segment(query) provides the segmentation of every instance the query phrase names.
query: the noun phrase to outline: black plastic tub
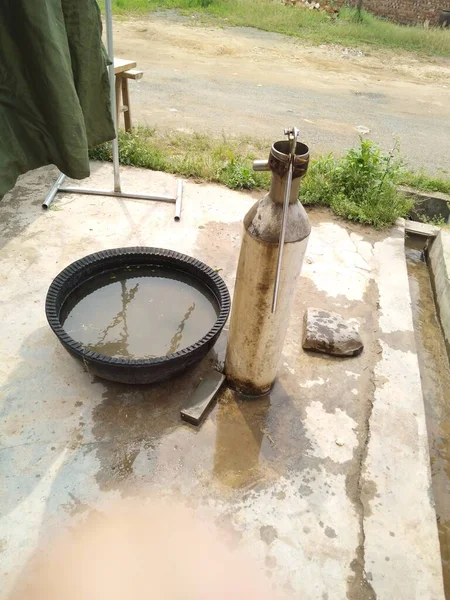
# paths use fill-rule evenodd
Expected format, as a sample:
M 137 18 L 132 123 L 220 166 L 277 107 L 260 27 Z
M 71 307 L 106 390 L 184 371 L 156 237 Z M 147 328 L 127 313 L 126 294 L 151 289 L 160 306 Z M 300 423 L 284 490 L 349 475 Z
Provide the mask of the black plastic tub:
M 221 277 L 212 269 L 197 259 L 166 249 L 138 247 L 107 250 L 87 256 L 73 263 L 63 270 L 53 281 L 47 294 L 45 310 L 49 324 L 63 346 L 70 354 L 83 363 L 86 370 L 104 379 L 131 384 L 148 384 L 174 377 L 201 360 L 215 344 L 228 318 L 230 309 L 230 298 L 228 290 Z M 83 344 L 71 337 L 64 328 L 62 315 L 64 308 L 79 288 L 89 282 L 122 268 L 131 269 L 134 268 L 161 268 L 195 280 L 196 286 L 205 290 L 217 303 L 216 310 L 217 318 L 213 326 L 201 339 L 189 346 L 174 353 L 154 358 L 132 359 L 105 355 L 86 348 Z

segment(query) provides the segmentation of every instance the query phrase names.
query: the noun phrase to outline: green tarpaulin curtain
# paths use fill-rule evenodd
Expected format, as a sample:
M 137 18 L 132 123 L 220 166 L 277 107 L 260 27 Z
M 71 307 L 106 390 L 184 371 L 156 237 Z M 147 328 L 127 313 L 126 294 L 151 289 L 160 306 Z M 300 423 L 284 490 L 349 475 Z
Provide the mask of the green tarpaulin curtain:
M 0 5 L 0 197 L 13 187 L 18 176 L 26 171 L 48 164 L 54 164 L 69 177 L 80 179 L 89 176 L 88 148 L 114 138 L 114 128 L 110 111 L 110 93 L 107 69 L 108 59 L 101 40 L 101 16 L 96 0 L 1 0 Z

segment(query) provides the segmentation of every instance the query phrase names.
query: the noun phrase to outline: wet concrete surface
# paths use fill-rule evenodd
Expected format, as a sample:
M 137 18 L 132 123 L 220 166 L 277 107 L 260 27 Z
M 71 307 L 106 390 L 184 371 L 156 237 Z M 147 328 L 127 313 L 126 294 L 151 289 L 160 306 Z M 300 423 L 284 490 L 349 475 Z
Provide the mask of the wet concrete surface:
M 438 538 L 430 485 L 430 472 L 424 409 L 412 322 L 402 224 L 382 233 L 342 222 L 323 210 L 310 211 L 312 230 L 276 384 L 269 395 L 250 402 L 225 388 L 200 429 L 180 420 L 180 407 L 209 368 L 223 366 L 227 330 L 207 359 L 181 377 L 156 386 L 133 387 L 96 380 L 63 350 L 44 319 L 44 298 L 52 278 L 73 260 L 100 249 L 140 245 L 170 248 L 195 256 L 218 270 L 232 292 L 240 242 L 241 220 L 255 199 L 249 195 L 187 182 L 181 223 L 174 223 L 172 205 L 70 195 L 58 197 L 54 210 L 43 212 L 39 205 L 54 172 L 44 169 L 21 178 L 18 188 L 0 204 L 1 286 L 0 408 L 1 414 L 0 475 L 5 483 L 1 499 L 0 528 L 0 597 L 6 598 L 38 546 L 47 541 L 55 530 L 70 528 L 92 511 L 103 512 L 120 498 L 175 498 L 221 529 L 230 546 L 252 555 L 273 585 L 293 598 L 330 600 L 383 598 L 436 600 L 443 597 Z M 342 359 L 305 353 L 301 346 L 303 313 L 309 305 L 337 312 L 358 326 L 366 348 L 360 356 Z M 123 186 L 163 194 L 172 192 L 176 181 L 171 175 L 124 168 Z M 110 165 L 93 165 L 92 186 L 109 186 L 111 179 Z
M 442 330 L 437 316 L 430 276 L 423 251 L 425 238 L 412 235 L 406 242 L 407 261 L 416 340 L 429 439 L 433 491 L 435 502 L 442 561 L 446 599 L 450 599 L 450 367 Z

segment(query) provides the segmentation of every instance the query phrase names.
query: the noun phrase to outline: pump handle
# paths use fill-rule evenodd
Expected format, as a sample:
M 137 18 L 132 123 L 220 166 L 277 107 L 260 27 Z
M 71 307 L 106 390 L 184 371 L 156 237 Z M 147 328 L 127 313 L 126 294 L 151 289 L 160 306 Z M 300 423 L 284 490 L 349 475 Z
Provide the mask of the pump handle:
M 299 130 L 295 127 L 291 128 L 285 130 L 285 135 L 287 135 L 290 146 L 289 163 L 287 178 L 285 186 L 285 196 L 283 205 L 282 220 L 280 234 L 275 280 L 272 307 L 272 314 L 276 311 L 281 274 L 283 254 L 288 217 L 288 213 L 294 166 L 295 154 L 299 134 Z

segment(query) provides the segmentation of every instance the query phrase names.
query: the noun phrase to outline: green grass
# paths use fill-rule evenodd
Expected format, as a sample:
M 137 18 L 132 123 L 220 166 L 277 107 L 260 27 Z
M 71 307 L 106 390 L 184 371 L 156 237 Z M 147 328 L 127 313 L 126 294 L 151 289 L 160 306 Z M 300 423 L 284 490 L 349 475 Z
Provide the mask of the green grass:
M 379 229 L 394 222 L 399 217 L 406 217 L 415 203 L 399 191 L 397 184 L 403 166 L 396 147 L 390 154 L 383 153 L 379 147 L 369 140 L 361 138 L 359 146 L 352 149 L 344 156 L 337 158 L 331 154 L 319 159 L 312 164 L 302 186 L 301 197 L 302 203 L 306 205 L 318 204 L 328 206 L 338 215 L 352 221 L 356 221 Z
M 344 157 L 337 157 L 331 154 L 311 162 L 308 172 L 300 188 L 300 198 L 303 204 L 327 206 L 343 218 L 380 228 L 393 223 L 399 216 L 408 216 L 413 202 L 398 192 L 397 184 L 402 183 L 424 190 L 450 191 L 450 179 L 429 178 L 424 171 L 414 173 L 405 171 L 397 148 L 388 154 L 383 153 L 377 146 L 368 140 L 361 139 L 360 145 L 349 151 Z M 252 160 L 268 157 L 271 142 L 244 137 L 227 137 L 215 138 L 206 134 L 192 134 L 170 131 L 159 132 L 155 129 L 139 127 L 129 134 L 119 132 L 119 155 L 121 164 L 146 168 L 176 174 L 197 180 L 218 183 L 237 190 L 268 190 L 271 174 L 252 171 Z M 112 161 L 111 144 L 104 144 L 91 150 L 90 156 L 93 160 Z
M 178 132 L 166 132 L 159 134 L 155 129 L 139 127 L 130 134 L 119 132 L 119 156 L 121 164 L 130 165 L 181 175 L 185 177 L 210 182 L 220 183 L 232 189 L 261 189 L 267 187 L 271 177 L 266 173 L 254 173 L 251 167 L 253 160 L 267 154 L 270 147 L 268 142 L 254 142 L 245 137 L 216 139 L 204 134 L 185 134 Z M 111 144 L 104 144 L 90 151 L 93 160 L 112 161 Z
M 114 11 L 119 14 L 141 13 L 163 9 L 177 9 L 181 12 L 190 14 L 194 12 L 204 19 L 228 26 L 247 26 L 267 31 L 276 32 L 304 39 L 314 43 L 334 43 L 349 46 L 384 48 L 395 50 L 405 50 L 426 55 L 450 56 L 450 30 L 426 29 L 419 26 L 407 27 L 377 18 L 363 11 L 361 23 L 357 19 L 355 10 L 346 8 L 341 10 L 337 18 L 321 11 L 313 11 L 290 6 L 286 6 L 275 0 L 113 0 Z
M 399 180 L 399 183 L 422 191 L 441 192 L 441 193 L 450 194 L 450 178 L 448 174 L 443 175 L 441 178 L 429 176 L 423 171 L 419 171 L 415 172 L 403 172 Z

